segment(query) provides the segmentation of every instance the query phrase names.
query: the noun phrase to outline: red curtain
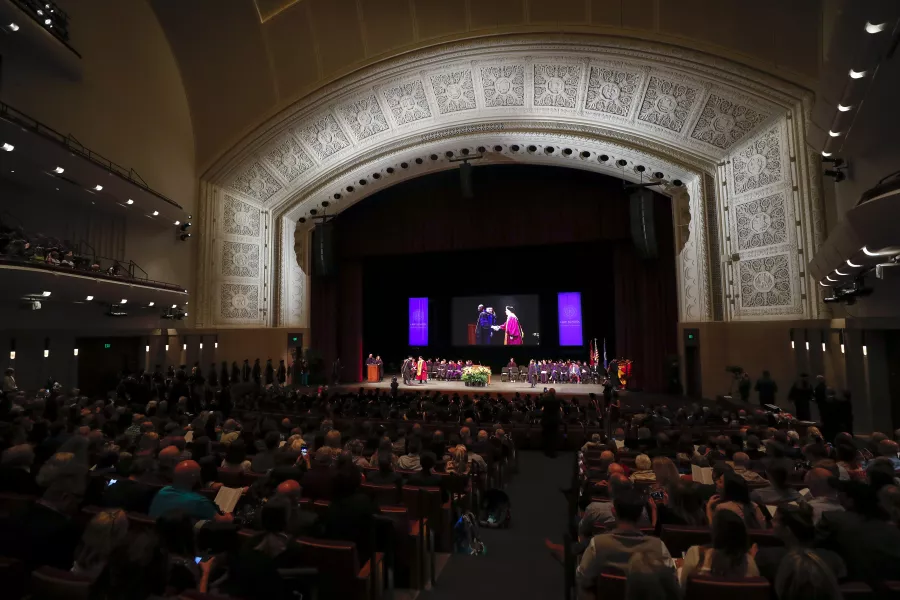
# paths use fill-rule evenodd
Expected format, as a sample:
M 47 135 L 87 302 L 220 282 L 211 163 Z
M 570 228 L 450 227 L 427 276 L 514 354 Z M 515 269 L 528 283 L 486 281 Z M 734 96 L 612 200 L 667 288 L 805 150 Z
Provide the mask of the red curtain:
M 631 241 L 617 243 L 614 250 L 616 341 L 616 357 L 633 360 L 633 374 L 629 387 L 646 391 L 667 392 L 667 357 L 677 354 L 677 305 L 674 242 L 670 200 L 657 196 L 654 207 L 654 217 L 658 247 L 658 257 L 653 259 L 641 259 Z

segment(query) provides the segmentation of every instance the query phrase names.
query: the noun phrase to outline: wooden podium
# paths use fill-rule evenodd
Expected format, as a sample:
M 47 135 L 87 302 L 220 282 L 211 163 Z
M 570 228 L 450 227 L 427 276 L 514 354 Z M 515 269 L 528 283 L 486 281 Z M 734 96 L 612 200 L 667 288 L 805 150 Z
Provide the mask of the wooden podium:
M 367 382 L 379 382 L 378 366 L 376 365 L 367 365 Z
M 476 330 L 477 324 L 468 324 L 468 332 L 467 330 L 468 338 L 468 345 L 476 345 Z

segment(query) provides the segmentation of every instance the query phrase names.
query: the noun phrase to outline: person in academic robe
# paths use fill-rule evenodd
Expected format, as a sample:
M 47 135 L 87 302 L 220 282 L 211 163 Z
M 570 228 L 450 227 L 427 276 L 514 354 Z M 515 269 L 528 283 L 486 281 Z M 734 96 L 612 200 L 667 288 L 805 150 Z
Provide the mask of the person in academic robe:
M 261 382 L 262 378 L 262 370 L 259 359 L 258 357 L 254 362 L 252 369 L 252 379 L 258 386 Z
M 549 366 L 549 371 L 550 375 L 549 379 L 550 383 L 559 383 L 559 366 L 556 362 L 552 362 Z
M 403 360 L 401 367 L 401 374 L 403 378 L 404 385 L 410 385 L 412 377 L 413 362 L 413 358 L 410 356 Z
M 529 364 L 527 376 L 527 380 L 531 385 L 532 389 L 536 386 L 539 376 L 539 367 L 536 362 L 532 359 Z
M 369 354 L 365 362 L 366 367 L 375 364 L 375 360 L 373 356 L 373 354 Z
M 265 385 L 272 385 L 275 379 L 274 368 L 271 357 L 269 358 L 265 367 Z
M 228 366 L 226 361 L 222 361 L 220 371 L 220 378 L 221 386 L 224 387 L 229 384 L 229 373 Z
M 494 330 L 502 330 L 505 332 L 504 345 L 522 345 L 524 333 L 520 325 L 518 317 L 514 314 L 514 307 L 510 306 L 506 306 L 506 312 L 507 320 L 504 324 L 492 326 Z
M 490 345 L 492 337 L 493 331 L 492 327 L 496 324 L 496 315 L 493 314 L 492 308 L 485 309 L 484 305 L 478 305 L 479 314 L 476 324 L 476 345 Z
M 232 363 L 230 380 L 231 384 L 238 384 L 241 380 L 241 370 L 238 366 L 237 362 L 233 361 Z
M 617 359 L 613 359 L 609 361 L 607 368 L 608 377 L 609 381 L 609 385 L 611 385 L 614 391 L 618 386 L 618 363 Z
M 427 364 L 421 355 L 418 359 L 416 366 L 416 380 L 423 384 L 427 383 L 428 369 Z
M 540 380 L 542 384 L 547 384 L 548 382 L 549 366 L 546 361 L 542 360 L 539 364 Z
M 286 382 L 286 368 L 284 360 L 280 360 L 278 368 L 276 374 L 276 378 L 280 386 L 284 386 Z
M 513 358 L 510 358 L 510 360 L 508 364 L 507 363 L 507 368 L 511 370 L 513 369 L 517 369 L 518 368 Z
M 250 381 L 250 377 L 252 372 L 252 369 L 249 363 L 249 359 L 245 359 L 241 371 L 241 379 L 244 383 Z
M 381 359 L 380 355 L 374 359 L 374 363 L 377 367 L 378 377 L 379 381 L 382 381 L 384 377 L 384 367 L 382 359 Z
M 216 370 L 216 365 L 212 364 L 210 368 L 209 375 L 207 382 L 210 388 L 218 388 L 219 385 L 218 380 L 218 374 Z
M 577 383 L 581 383 L 581 368 L 577 363 L 573 363 L 570 368 L 570 380 Z

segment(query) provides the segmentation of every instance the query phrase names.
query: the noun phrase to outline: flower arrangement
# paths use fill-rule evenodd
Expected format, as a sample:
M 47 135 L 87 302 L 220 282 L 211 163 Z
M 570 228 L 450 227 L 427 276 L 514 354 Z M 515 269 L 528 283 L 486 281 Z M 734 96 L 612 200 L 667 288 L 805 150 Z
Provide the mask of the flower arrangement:
M 463 368 L 462 373 L 462 381 L 468 385 L 483 386 L 487 385 L 488 379 L 491 372 L 489 367 L 482 366 L 471 366 Z

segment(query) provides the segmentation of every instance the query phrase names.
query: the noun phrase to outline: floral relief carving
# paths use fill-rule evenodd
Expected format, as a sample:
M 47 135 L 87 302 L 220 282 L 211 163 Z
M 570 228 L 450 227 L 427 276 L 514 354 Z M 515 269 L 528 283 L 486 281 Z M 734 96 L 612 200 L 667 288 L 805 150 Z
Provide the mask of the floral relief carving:
M 439 74 L 431 77 L 431 83 L 440 114 L 447 114 L 476 108 L 475 93 L 471 70 L 465 70 Z
M 355 101 L 342 105 L 339 109 L 340 114 L 358 140 L 362 140 L 389 129 L 387 120 L 374 94 L 370 94 Z
M 282 189 L 282 185 L 276 180 L 274 176 L 265 169 L 260 162 L 254 161 L 243 171 L 238 174 L 229 186 L 233 189 L 248 197 L 253 198 L 263 203 L 267 201 Z
M 224 209 L 223 230 L 226 234 L 257 237 L 260 233 L 260 210 L 246 203 L 225 194 Z
M 525 99 L 524 88 L 524 65 L 501 65 L 495 66 L 481 67 L 481 74 L 482 86 L 486 106 L 494 107 L 524 106 Z
M 787 253 L 740 261 L 739 270 L 742 308 L 760 308 L 789 306 L 793 304 L 792 293 L 791 270 Z
M 259 286 L 255 284 L 238 284 L 226 283 L 221 285 L 220 300 L 220 316 L 225 319 L 239 320 L 259 319 Z
M 735 207 L 738 248 L 744 250 L 785 243 L 789 241 L 787 226 L 787 214 L 784 193 L 780 192 L 739 204 Z
M 726 150 L 763 122 L 768 116 L 751 108 L 713 93 L 709 97 L 691 133 L 692 138 L 712 145 Z
M 223 244 L 222 265 L 222 276 L 245 277 L 258 277 L 259 273 L 259 266 L 260 250 L 258 244 L 225 241 Z
M 592 66 L 590 71 L 585 108 L 589 110 L 621 117 L 626 117 L 631 113 L 632 107 L 642 79 L 641 73 L 600 66 Z
M 324 160 L 350 145 L 349 141 L 331 114 L 326 114 L 312 120 L 306 124 L 298 128 L 297 132 L 299 136 L 312 150 L 320 160 Z
M 698 88 L 679 81 L 671 80 L 654 75 L 650 77 L 648 86 L 641 103 L 638 120 L 676 132 L 681 132 L 699 95 Z
M 773 127 L 748 145 L 733 157 L 732 164 L 735 194 L 740 194 L 764 187 L 779 182 L 783 181 L 783 174 L 780 132 L 779 127 Z
M 575 108 L 578 90 L 581 78 L 581 67 L 576 65 L 552 64 L 534 64 L 534 106 L 541 106 L 567 108 Z
M 421 120 L 432 116 L 422 81 L 417 80 L 384 89 L 382 93 L 397 123 L 401 125 Z
M 274 145 L 265 155 L 266 162 L 277 170 L 288 183 L 292 182 L 313 166 L 313 161 L 294 138 L 288 135 Z

